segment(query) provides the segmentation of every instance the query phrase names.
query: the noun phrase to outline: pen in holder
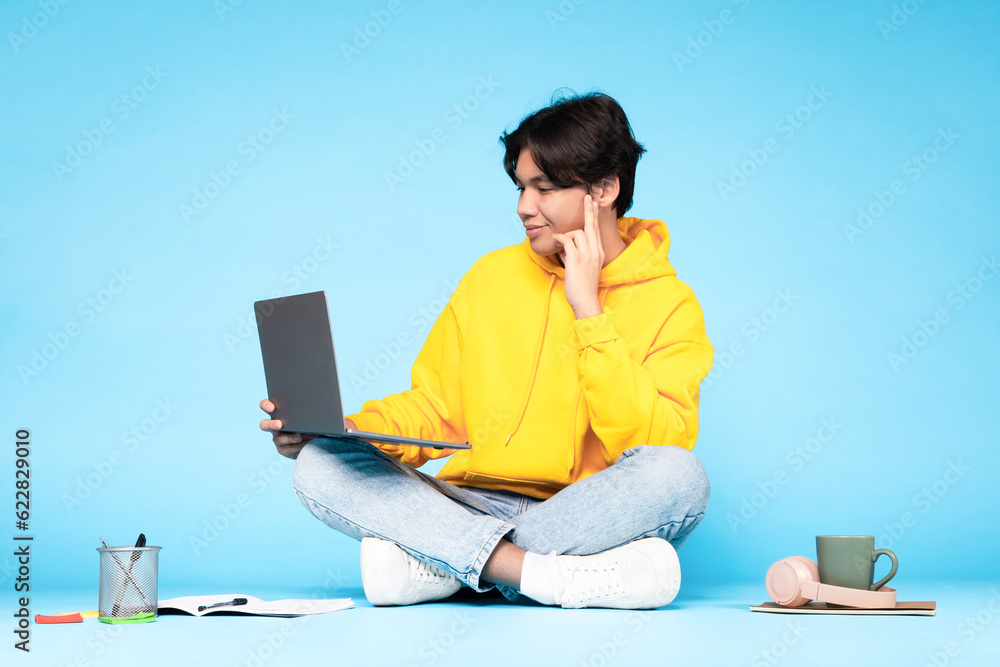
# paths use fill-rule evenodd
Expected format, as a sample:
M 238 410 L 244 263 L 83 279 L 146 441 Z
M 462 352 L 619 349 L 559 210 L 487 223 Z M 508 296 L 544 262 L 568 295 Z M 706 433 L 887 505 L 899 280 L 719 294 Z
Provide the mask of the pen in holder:
M 158 553 L 161 547 L 108 547 L 102 540 L 103 548 L 98 548 L 100 555 L 99 584 L 99 612 L 98 619 L 102 622 L 115 624 L 149 622 L 156 621 L 158 600 L 157 595 Z

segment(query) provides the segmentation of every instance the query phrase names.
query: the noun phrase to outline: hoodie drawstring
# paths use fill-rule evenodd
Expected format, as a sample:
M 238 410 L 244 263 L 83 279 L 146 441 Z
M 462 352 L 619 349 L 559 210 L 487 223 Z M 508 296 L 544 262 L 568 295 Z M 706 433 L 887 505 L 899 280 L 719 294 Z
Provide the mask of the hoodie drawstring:
M 517 421 L 505 441 L 505 448 L 508 444 L 510 439 L 518 429 L 526 412 L 528 402 L 535 380 L 540 359 L 544 336 L 547 326 L 551 300 L 551 296 L 556 279 L 556 274 L 550 274 L 549 287 L 544 302 L 543 314 L 540 319 L 541 323 L 536 339 L 535 350 L 532 369 L 529 375 L 530 379 L 524 395 L 522 399 Z

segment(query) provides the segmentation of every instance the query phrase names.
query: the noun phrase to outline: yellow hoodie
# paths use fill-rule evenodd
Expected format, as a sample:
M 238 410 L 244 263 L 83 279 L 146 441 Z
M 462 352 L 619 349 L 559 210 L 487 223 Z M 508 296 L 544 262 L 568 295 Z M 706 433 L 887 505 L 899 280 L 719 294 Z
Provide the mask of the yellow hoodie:
M 416 468 L 429 459 L 452 456 L 437 476 L 456 485 L 506 489 L 545 499 L 574 482 L 614 464 L 624 450 L 641 444 L 693 447 L 697 438 L 699 385 L 712 366 L 713 349 L 705 333 L 702 311 L 691 289 L 679 280 L 667 257 L 670 237 L 663 221 L 621 217 L 617 228 L 628 247 L 602 270 L 597 291 L 604 313 L 577 321 L 564 293 L 565 269 L 552 257 L 534 253 L 528 241 L 489 253 L 475 263 L 461 281 L 431 331 L 414 364 L 411 390 L 364 403 L 360 413 L 348 416 L 361 430 L 472 444 L 470 450 L 437 450 L 412 446 L 377 445 L 386 453 Z

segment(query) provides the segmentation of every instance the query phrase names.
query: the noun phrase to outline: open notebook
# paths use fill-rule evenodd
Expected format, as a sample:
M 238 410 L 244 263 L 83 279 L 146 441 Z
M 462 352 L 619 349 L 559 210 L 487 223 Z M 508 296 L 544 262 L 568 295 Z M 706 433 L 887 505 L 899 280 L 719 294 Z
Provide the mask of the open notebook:
M 196 616 L 210 615 L 231 615 L 235 614 L 286 617 L 292 617 L 324 613 L 352 608 L 354 603 L 350 598 L 340 599 L 290 599 L 271 601 L 265 601 L 253 596 L 238 594 L 222 594 L 180 597 L 158 601 L 158 615 L 185 613 Z M 241 598 L 247 600 L 246 604 L 210 607 L 210 605 L 231 601 Z M 202 606 L 209 607 L 201 611 L 197 608 Z

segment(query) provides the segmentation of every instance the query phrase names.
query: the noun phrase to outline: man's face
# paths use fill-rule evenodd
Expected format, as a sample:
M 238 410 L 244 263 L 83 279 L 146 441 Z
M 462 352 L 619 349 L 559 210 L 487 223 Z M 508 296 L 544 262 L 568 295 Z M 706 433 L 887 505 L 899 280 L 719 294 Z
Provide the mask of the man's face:
M 515 172 L 516 183 L 520 193 L 518 201 L 517 212 L 525 227 L 532 249 L 541 256 L 556 254 L 560 249 L 552 237 L 553 233 L 561 233 L 584 228 L 584 196 L 588 193 L 584 187 L 556 188 L 538 167 L 532 158 L 529 149 L 523 148 L 519 155 Z

